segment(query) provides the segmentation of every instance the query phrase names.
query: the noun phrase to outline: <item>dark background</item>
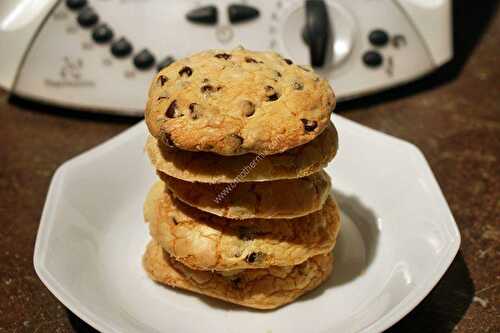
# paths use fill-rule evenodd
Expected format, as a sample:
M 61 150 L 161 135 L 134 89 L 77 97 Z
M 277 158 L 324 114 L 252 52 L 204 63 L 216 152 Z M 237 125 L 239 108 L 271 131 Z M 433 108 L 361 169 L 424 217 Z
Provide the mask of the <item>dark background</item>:
M 377 95 L 340 104 L 336 110 L 343 116 L 378 130 L 414 143 L 424 152 L 443 191 L 461 231 L 462 243 L 459 253 L 441 281 L 418 307 L 392 328 L 388 332 L 500 332 L 500 60 L 500 19 L 496 1 L 454 1 L 454 29 L 455 57 L 453 61 L 424 79 Z M 93 330 L 63 307 L 43 285 L 35 274 L 32 263 L 33 249 L 40 216 L 50 180 L 57 167 L 66 160 L 117 134 L 139 120 L 135 119 L 76 112 L 44 106 L 8 96 L 5 92 L 0 92 L 0 332 L 93 332 Z

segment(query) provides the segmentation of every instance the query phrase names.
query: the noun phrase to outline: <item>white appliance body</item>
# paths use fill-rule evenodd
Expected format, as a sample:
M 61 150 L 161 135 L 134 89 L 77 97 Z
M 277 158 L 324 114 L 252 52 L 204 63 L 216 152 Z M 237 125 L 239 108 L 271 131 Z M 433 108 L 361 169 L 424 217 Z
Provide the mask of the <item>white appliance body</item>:
M 98 16 L 98 24 L 104 23 L 112 29 L 114 35 L 110 42 L 98 44 L 92 38 L 93 26 L 86 28 L 76 21 L 80 10 L 70 9 L 64 0 L 3 0 L 0 4 L 0 85 L 17 95 L 46 103 L 77 109 L 132 115 L 142 115 L 150 81 L 157 71 L 156 66 L 145 69 L 138 69 L 132 58 L 145 48 L 155 57 L 155 64 L 168 56 L 178 59 L 194 52 L 210 48 L 228 49 L 241 45 L 249 49 L 262 50 L 272 49 L 300 64 L 309 64 L 309 50 L 302 37 L 302 30 L 305 24 L 304 1 L 290 0 L 206 1 L 198 0 L 86 0 L 87 4 Z M 333 56 L 328 63 L 317 71 L 331 82 L 339 100 L 352 98 L 375 92 L 419 78 L 445 63 L 452 57 L 451 0 L 326 0 L 333 39 L 331 52 Z M 211 4 L 217 8 L 218 22 L 212 25 L 194 23 L 186 19 L 186 12 Z M 251 20 L 235 24 L 229 22 L 227 6 L 237 3 L 257 8 L 260 15 Z M 134 48 L 129 56 L 119 58 L 110 53 L 110 45 L 122 37 L 126 38 Z M 368 36 L 376 29 L 385 31 L 389 41 L 383 46 L 374 45 Z M 379 57 L 381 63 L 369 67 L 364 59 L 367 52 L 375 52 Z

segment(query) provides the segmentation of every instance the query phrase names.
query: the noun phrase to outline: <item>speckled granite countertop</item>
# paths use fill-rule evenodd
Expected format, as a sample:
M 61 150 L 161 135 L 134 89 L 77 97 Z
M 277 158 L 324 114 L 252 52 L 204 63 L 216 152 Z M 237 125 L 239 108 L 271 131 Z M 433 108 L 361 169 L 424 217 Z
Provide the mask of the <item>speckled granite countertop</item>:
M 340 104 L 337 111 L 342 115 L 365 125 L 414 143 L 423 151 L 435 174 L 460 228 L 462 239 L 461 249 L 453 263 L 439 284 L 419 306 L 389 331 L 396 332 L 500 332 L 500 39 L 500 16 L 496 9 L 496 1 L 482 1 L 481 6 L 455 1 L 455 35 L 456 57 L 452 62 L 430 76 L 406 86 L 367 98 Z M 51 176 L 61 163 L 122 131 L 139 120 L 84 114 L 50 108 L 18 100 L 9 101 L 5 93 L 0 91 L 0 217 L 2 226 L 0 230 L 0 332 L 94 332 L 88 326 L 65 309 L 40 282 L 34 271 L 32 262 L 33 250 L 39 220 Z

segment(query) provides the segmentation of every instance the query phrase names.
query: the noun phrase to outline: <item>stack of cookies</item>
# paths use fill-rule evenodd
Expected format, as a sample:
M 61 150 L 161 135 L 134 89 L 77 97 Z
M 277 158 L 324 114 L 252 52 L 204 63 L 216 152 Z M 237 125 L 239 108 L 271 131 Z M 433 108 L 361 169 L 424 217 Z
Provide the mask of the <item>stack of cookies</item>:
M 144 213 L 152 238 L 143 257 L 144 267 L 150 277 L 157 282 L 258 309 L 271 309 L 286 304 L 319 285 L 328 277 L 332 269 L 332 252 L 340 226 L 339 212 L 331 193 L 331 178 L 322 170 L 337 152 L 337 133 L 329 117 L 335 105 L 335 97 L 328 83 L 308 68 L 299 66 L 273 52 L 255 52 L 238 48 L 231 51 L 206 51 L 178 61 L 161 71 L 152 82 L 145 116 L 150 133 L 146 146 L 146 151 L 160 179 L 151 189 L 146 199 Z

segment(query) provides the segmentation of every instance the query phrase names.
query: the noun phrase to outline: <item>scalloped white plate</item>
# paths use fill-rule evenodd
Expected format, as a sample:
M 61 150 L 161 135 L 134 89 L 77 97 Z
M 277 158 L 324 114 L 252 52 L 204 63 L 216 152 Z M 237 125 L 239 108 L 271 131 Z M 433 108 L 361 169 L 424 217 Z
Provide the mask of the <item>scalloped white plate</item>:
M 446 202 L 424 157 L 414 145 L 364 127 L 334 114 L 333 119 L 340 134 L 340 151 L 327 170 L 333 179 L 334 192 L 342 210 L 343 225 L 335 250 L 336 262 L 332 277 L 319 289 L 278 310 L 262 312 L 235 306 L 201 296 L 164 287 L 149 280 L 141 267 L 141 257 L 149 237 L 147 227 L 143 222 L 142 205 L 148 188 L 155 181 L 155 174 L 146 157 L 143 148 L 147 133 L 146 126 L 141 123 L 103 144 L 63 164 L 54 175 L 47 197 L 36 242 L 34 261 L 36 271 L 47 288 L 66 306 L 84 320 L 102 332 L 288 332 L 310 332 L 312 324 L 316 332 L 379 332 L 394 324 L 418 304 L 436 284 L 451 263 L 459 247 L 460 235 Z

